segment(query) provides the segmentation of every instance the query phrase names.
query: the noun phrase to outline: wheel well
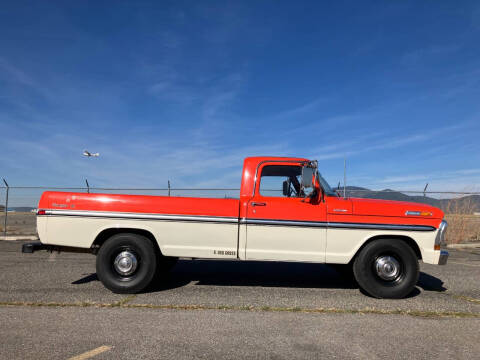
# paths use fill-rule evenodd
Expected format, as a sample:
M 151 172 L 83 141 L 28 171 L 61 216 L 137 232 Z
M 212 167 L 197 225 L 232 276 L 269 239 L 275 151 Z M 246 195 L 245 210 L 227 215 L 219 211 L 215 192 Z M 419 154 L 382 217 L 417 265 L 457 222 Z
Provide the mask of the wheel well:
M 417 256 L 417 257 L 420 261 L 422 258 L 420 248 L 419 248 L 417 243 L 411 238 L 407 236 L 397 235 L 379 235 L 368 239 L 357 251 L 355 255 L 352 259 L 351 262 L 353 262 L 355 258 L 366 245 L 376 240 L 383 239 L 397 239 L 403 241 L 409 245 L 414 251 Z
M 140 235 L 144 236 L 150 240 L 151 240 L 160 255 L 161 255 L 161 251 L 155 238 L 152 233 L 146 230 L 141 229 L 129 228 L 110 228 L 102 231 L 98 234 L 93 243 L 91 247 L 94 253 L 98 252 L 98 249 L 102 246 L 104 242 L 112 236 L 117 234 L 124 233 L 131 233 Z

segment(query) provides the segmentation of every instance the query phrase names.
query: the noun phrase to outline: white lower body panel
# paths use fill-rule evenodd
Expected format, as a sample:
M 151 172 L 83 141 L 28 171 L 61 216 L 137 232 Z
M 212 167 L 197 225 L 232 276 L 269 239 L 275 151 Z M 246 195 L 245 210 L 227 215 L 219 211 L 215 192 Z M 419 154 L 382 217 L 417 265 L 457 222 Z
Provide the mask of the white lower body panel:
M 325 249 L 327 232 L 326 228 L 320 228 L 288 226 L 250 225 L 246 225 L 246 260 L 253 260 L 295 261 L 308 262 L 314 262 L 325 263 Z
M 37 216 L 37 226 L 40 239 L 44 244 L 84 248 L 90 248 L 97 237 L 102 231 L 109 229 L 138 229 L 147 231 L 154 236 L 163 254 L 168 256 L 204 258 L 235 258 L 251 260 L 295 261 L 346 264 L 352 259 L 363 244 L 370 239 L 377 236 L 387 237 L 404 236 L 414 239 L 420 250 L 423 262 L 433 264 L 439 264 L 440 251 L 434 249 L 434 242 L 438 231 L 417 231 L 374 229 L 310 227 L 294 226 L 279 226 L 239 224 L 235 218 L 206 221 L 182 221 L 172 220 L 117 218 L 84 216 L 71 216 L 53 215 L 53 216 Z
M 90 248 L 98 235 L 103 231 L 109 229 L 138 229 L 150 232 L 155 238 L 162 252 L 166 256 L 213 258 L 237 258 L 238 228 L 238 223 L 220 223 L 177 221 L 115 219 L 72 216 L 40 216 L 38 220 L 39 235 L 42 243 L 55 245 L 85 248 Z M 39 230 L 45 226 L 47 231 Z
M 380 236 L 387 239 L 389 235 L 393 238 L 406 237 L 413 239 L 417 244 L 421 252 L 423 263 L 438 264 L 440 255 L 440 250 L 434 250 L 434 242 L 438 230 L 434 231 L 410 231 L 363 229 L 337 229 L 329 228 L 327 232 L 326 263 L 333 263 L 346 264 L 352 259 L 363 244 L 371 238 Z

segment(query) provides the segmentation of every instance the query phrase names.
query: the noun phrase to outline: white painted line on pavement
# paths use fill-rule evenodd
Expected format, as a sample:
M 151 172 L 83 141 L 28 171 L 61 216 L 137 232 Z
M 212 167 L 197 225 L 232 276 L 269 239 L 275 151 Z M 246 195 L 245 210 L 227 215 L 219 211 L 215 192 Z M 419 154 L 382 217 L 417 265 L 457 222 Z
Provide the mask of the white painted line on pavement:
M 111 350 L 111 348 L 113 347 L 104 345 L 89 351 L 73 357 L 72 357 L 67 360 L 83 360 L 88 359 L 107 351 Z
M 458 264 L 468 266 L 476 267 L 480 267 L 480 263 L 479 265 L 475 264 L 469 264 L 458 262 L 452 261 L 448 261 L 448 263 Z

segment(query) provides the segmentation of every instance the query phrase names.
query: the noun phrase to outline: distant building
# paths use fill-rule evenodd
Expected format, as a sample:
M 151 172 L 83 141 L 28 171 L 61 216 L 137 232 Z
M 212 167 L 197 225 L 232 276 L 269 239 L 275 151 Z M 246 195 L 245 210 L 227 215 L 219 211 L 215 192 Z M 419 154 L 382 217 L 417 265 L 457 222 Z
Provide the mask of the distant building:
M 480 216 L 480 212 L 474 212 L 473 215 Z

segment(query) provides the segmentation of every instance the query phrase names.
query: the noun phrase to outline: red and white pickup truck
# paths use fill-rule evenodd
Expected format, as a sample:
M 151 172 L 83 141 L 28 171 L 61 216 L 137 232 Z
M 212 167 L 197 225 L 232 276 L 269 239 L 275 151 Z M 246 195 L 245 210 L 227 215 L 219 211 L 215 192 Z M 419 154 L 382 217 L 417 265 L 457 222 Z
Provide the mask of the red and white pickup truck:
M 402 202 L 339 197 L 317 171 L 317 162 L 301 158 L 267 157 L 245 158 L 239 199 L 222 199 L 64 192 L 44 192 L 38 205 L 37 226 L 41 243 L 26 244 L 22 250 L 29 253 L 39 249 L 92 252 L 97 255 L 96 268 L 98 277 L 107 288 L 117 293 L 134 293 L 144 290 L 155 276 L 169 270 L 179 257 L 190 258 L 309 262 L 335 264 L 349 264 L 360 287 L 370 295 L 381 298 L 401 298 L 409 294 L 416 285 L 419 274 L 419 258 L 425 263 L 442 265 L 447 261 L 448 253 L 440 249 L 447 225 L 440 209 L 423 204 Z

